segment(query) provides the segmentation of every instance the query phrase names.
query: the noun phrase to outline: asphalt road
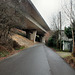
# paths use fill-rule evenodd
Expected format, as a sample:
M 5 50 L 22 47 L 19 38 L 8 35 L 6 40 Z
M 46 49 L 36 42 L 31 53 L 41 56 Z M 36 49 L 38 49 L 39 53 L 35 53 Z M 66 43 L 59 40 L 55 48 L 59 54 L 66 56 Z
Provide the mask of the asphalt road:
M 0 75 L 75 75 L 75 70 L 71 68 L 68 64 L 64 62 L 64 60 L 49 48 L 42 44 L 40 44 L 35 46 L 34 46 L 28 49 L 22 51 L 4 60 L 0 62 Z

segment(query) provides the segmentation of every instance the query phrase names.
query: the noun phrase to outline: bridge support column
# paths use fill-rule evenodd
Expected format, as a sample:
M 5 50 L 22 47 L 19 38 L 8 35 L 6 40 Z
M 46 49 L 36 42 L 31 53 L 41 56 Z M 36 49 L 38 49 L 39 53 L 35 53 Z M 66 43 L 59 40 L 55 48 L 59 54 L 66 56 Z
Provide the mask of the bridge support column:
M 33 33 L 31 33 L 30 37 L 30 41 L 31 40 L 35 43 L 37 31 L 33 31 Z
M 45 43 L 45 36 L 43 35 L 39 35 L 39 42 Z
M 42 39 L 42 43 L 45 43 L 45 36 L 43 36 Z

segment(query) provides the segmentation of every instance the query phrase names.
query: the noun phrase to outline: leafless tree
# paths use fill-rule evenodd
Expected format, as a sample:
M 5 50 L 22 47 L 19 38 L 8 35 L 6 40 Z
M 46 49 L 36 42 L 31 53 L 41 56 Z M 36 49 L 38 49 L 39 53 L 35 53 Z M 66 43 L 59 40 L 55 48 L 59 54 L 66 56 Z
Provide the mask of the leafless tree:
M 54 30 L 56 34 L 57 44 L 57 49 L 59 46 L 59 40 L 60 30 L 61 32 L 60 27 L 61 27 L 60 24 L 60 14 L 59 13 L 53 16 L 52 17 L 52 22 L 51 23 L 54 29 L 52 30 Z M 61 41 L 61 40 L 60 39 L 60 41 Z M 61 45 L 60 44 L 60 46 L 61 46 Z M 61 47 L 60 48 L 61 50 Z
M 74 34 L 74 30 L 73 26 L 74 28 L 75 18 L 75 1 L 73 0 L 68 0 L 69 4 L 65 4 L 63 8 L 62 6 L 64 13 L 65 13 L 67 17 L 70 22 L 70 24 L 72 32 L 73 45 L 73 48 L 72 55 L 75 56 L 75 41 L 74 36 L 75 38 Z M 65 2 L 66 2 L 66 1 L 65 0 Z
M 56 15 L 53 15 L 52 18 L 51 25 L 52 25 L 54 29 L 52 29 L 56 31 L 59 30 L 59 14 Z
M 13 12 L 13 10 L 10 9 L 13 9 L 7 5 L 6 3 L 0 3 L 0 45 L 9 45 L 10 47 L 13 46 L 13 40 L 11 39 L 11 37 L 10 37 L 10 30 L 11 30 L 11 28 L 14 28 L 15 26 L 17 27 L 17 23 L 15 21 L 17 21 L 15 20 L 15 16 L 13 15 L 16 14 Z M 13 13 L 12 12 L 13 12 Z M 14 14 L 13 13 L 14 13 Z

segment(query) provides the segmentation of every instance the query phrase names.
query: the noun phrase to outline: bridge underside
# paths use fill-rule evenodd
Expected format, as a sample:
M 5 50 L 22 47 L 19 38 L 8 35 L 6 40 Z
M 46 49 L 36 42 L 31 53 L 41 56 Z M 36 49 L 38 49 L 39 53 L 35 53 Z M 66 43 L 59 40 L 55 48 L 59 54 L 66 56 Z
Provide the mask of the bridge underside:
M 35 42 L 37 36 L 38 37 L 39 34 L 39 38 L 43 37 L 46 32 L 50 30 L 49 28 L 43 19 L 34 6 L 30 0 L 1 0 L 0 2 L 1 8 L 5 9 L 5 12 L 4 13 L 8 15 L 6 16 L 9 16 L 10 21 L 11 25 L 14 25 L 14 27 L 21 29 L 26 31 L 28 35 L 26 35 L 31 37 L 29 38 Z M 44 38 L 41 39 L 44 40 Z

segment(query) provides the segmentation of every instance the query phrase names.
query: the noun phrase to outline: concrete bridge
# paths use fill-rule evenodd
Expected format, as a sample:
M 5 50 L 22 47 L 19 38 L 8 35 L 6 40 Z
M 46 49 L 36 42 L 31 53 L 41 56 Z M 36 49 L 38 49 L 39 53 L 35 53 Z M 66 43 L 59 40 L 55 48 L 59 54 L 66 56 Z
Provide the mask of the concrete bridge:
M 9 7 L 10 5 L 11 9 L 8 9 L 11 11 L 12 9 L 12 11 L 11 14 L 14 10 L 16 14 L 14 19 L 17 23 L 19 27 L 20 29 L 21 27 L 21 29 L 26 31 L 27 37 L 28 38 L 33 41 L 35 42 L 35 40 L 39 41 L 38 40 L 41 42 L 45 42 L 45 38 L 44 35 L 47 31 L 51 31 L 50 30 L 48 26 L 44 20 L 35 7 L 31 1 L 32 0 L 1 0 L 4 1 Z M 20 18 L 20 22 L 19 20 Z

